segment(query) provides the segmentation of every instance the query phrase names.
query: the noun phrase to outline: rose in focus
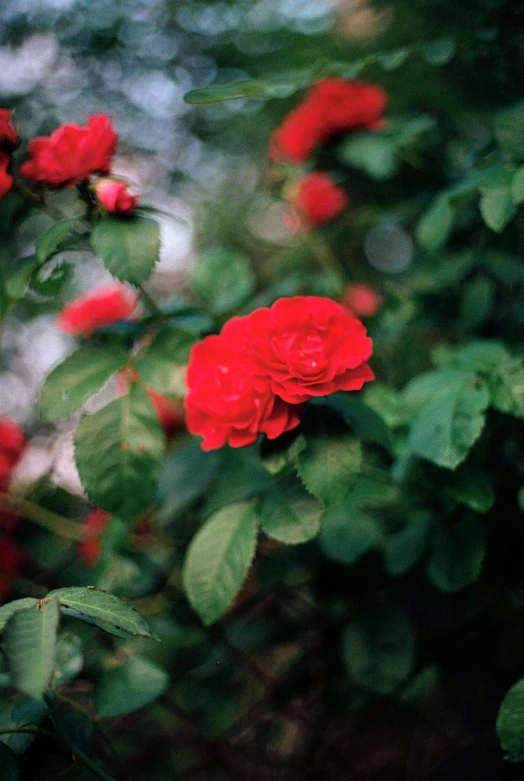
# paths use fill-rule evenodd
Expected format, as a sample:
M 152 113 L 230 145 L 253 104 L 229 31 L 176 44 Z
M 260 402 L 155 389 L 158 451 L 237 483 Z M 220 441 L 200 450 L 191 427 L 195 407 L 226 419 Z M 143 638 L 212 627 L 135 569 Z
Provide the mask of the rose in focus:
M 135 212 L 139 198 L 129 190 L 129 185 L 124 181 L 105 177 L 97 180 L 93 186 L 99 205 L 109 213 L 118 216 L 130 216 Z
M 292 207 L 298 218 L 299 223 L 317 226 L 327 222 L 335 218 L 347 208 L 349 201 L 343 188 L 335 183 L 328 174 L 321 172 L 312 172 L 300 178 L 292 190 L 290 202 Z
M 62 187 L 71 187 L 87 179 L 94 174 L 108 174 L 111 167 L 111 159 L 116 150 L 118 137 L 112 125 L 110 117 L 105 114 L 88 117 L 86 128 L 72 123 L 57 128 L 49 137 L 38 137 L 30 142 L 28 148 L 30 159 L 21 166 L 21 174 L 29 179 L 43 183 L 55 188 Z
M 272 134 L 269 147 L 269 158 L 275 162 L 287 160 L 297 163 L 303 163 L 309 159 L 316 148 L 326 142 L 335 134 L 355 130 L 372 130 L 380 127 L 383 120 L 383 112 L 387 103 L 387 96 L 384 90 L 377 85 L 361 81 L 349 81 L 336 77 L 328 77 L 311 86 L 303 101 L 286 116 L 281 124 Z
M 112 283 L 88 293 L 68 303 L 57 317 L 57 325 L 59 329 L 69 334 L 85 336 L 92 334 L 97 329 L 128 318 L 133 314 L 138 302 L 138 296 L 119 283 Z
M 188 431 L 204 436 L 203 449 L 208 450 L 222 447 L 227 442 L 234 448 L 253 443 L 262 432 L 272 439 L 298 426 L 302 404 L 315 396 L 323 396 L 342 390 L 360 390 L 365 382 L 373 379 L 374 375 L 367 362 L 372 353 L 372 342 L 361 322 L 348 313 L 341 305 L 327 298 L 311 296 L 278 299 L 270 308 L 260 308 L 246 316 L 233 318 L 225 324 L 219 336 L 208 336 L 192 349 L 186 377 L 188 392 L 185 400 Z

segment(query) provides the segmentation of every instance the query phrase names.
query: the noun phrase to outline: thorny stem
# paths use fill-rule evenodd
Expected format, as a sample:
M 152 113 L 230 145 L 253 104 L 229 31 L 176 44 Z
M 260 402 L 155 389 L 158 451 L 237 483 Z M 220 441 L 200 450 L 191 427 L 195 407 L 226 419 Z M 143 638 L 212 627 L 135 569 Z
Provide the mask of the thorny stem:
M 84 538 L 84 532 L 82 527 L 77 523 L 21 497 L 4 493 L 0 493 L 0 505 L 4 503 L 10 505 L 21 512 L 25 517 L 51 532 L 70 540 L 75 541 L 82 541 Z

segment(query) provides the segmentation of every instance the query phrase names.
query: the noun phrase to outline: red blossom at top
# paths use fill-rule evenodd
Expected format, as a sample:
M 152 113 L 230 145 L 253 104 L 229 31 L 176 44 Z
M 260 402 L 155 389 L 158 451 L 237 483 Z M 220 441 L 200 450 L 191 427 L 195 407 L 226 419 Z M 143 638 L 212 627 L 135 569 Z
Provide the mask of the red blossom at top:
M 281 124 L 271 136 L 269 148 L 269 157 L 276 162 L 286 159 L 296 163 L 302 163 L 308 160 L 316 148 L 327 141 L 334 134 L 361 129 L 373 130 L 380 126 L 384 109 L 387 103 L 387 96 L 384 90 L 377 85 L 361 81 L 349 81 L 336 77 L 328 77 L 314 84 L 308 91 L 302 102 L 286 116 Z
M 30 179 L 44 183 L 52 187 L 71 187 L 87 179 L 94 174 L 108 174 L 111 167 L 111 159 L 116 150 L 118 138 L 110 119 L 105 113 L 88 118 L 86 128 L 72 123 L 60 127 L 48 137 L 39 137 L 30 142 L 28 149 L 31 158 L 21 166 L 21 174 Z
M 299 220 L 307 224 L 320 225 L 333 219 L 346 209 L 349 203 L 347 196 L 343 188 L 335 183 L 328 174 L 321 172 L 312 172 L 300 178 L 296 184 L 292 197 L 291 204 L 298 214 Z
M 382 296 L 376 290 L 364 283 L 353 283 L 348 286 L 340 303 L 348 309 L 350 313 L 357 317 L 372 317 L 378 313 L 382 306 Z
M 271 440 L 297 426 L 299 422 L 299 409 L 286 404 L 272 393 L 268 382 L 253 385 L 252 362 L 245 348 L 243 334 L 248 318 L 236 318 L 227 335 L 209 336 L 192 348 L 186 378 L 188 393 L 185 399 L 187 428 L 191 433 L 203 436 L 202 450 L 218 449 L 227 443 L 234 448 L 253 444 L 260 434 L 265 433 Z
M 129 186 L 125 181 L 108 178 L 101 178 L 94 184 L 94 188 L 98 202 L 102 208 L 111 214 L 119 216 L 129 216 L 134 213 L 139 200 L 138 196 L 134 194 L 129 190 Z
M 0 108 L 0 149 L 7 151 L 13 151 L 19 146 L 20 142 L 18 131 L 12 120 L 11 110 Z
M 138 296 L 128 290 L 121 283 L 112 283 L 88 293 L 66 304 L 57 318 L 57 326 L 66 333 L 85 336 L 89 335 L 99 328 L 129 318 L 138 303 Z

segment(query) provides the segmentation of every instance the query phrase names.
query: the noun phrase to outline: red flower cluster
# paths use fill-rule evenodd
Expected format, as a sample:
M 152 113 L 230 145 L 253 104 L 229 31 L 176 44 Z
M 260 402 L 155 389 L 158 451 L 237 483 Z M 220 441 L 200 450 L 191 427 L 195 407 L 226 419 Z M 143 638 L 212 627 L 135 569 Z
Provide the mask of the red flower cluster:
M 333 219 L 346 209 L 349 202 L 345 190 L 334 182 L 328 174 L 321 172 L 312 172 L 301 177 L 296 184 L 292 195 L 291 204 L 298 217 L 298 221 L 307 225 L 320 225 Z
M 341 302 L 355 317 L 372 317 L 378 313 L 382 306 L 382 296 L 375 290 L 364 283 L 353 283 L 347 287 Z
M 128 184 L 125 181 L 104 177 L 97 180 L 94 185 L 94 189 L 99 205 L 111 214 L 122 216 L 130 216 L 135 212 L 138 201 L 138 196 L 130 192 Z
M 318 82 L 309 89 L 303 101 L 285 117 L 282 123 L 273 133 L 270 140 L 269 157 L 276 162 L 286 159 L 296 163 L 302 163 L 308 160 L 316 148 L 324 143 L 337 133 L 360 129 L 375 129 L 381 125 L 383 112 L 387 102 L 387 96 L 384 90 L 375 84 L 359 81 L 349 81 L 336 77 L 329 77 Z
M 17 129 L 12 121 L 11 112 L 9 109 L 0 109 L 0 199 L 4 197 L 11 189 L 13 185 L 13 178 L 9 171 L 11 160 L 11 152 L 15 150 L 19 145 L 20 141 Z
M 87 179 L 94 174 L 108 174 L 111 166 L 111 159 L 116 150 L 118 138 L 110 119 L 105 113 L 88 118 L 86 128 L 73 124 L 66 124 L 58 128 L 48 137 L 39 137 L 30 142 L 28 148 L 30 159 L 21 166 L 21 174 L 30 179 L 44 183 L 52 187 L 71 187 Z
M 88 293 L 66 304 L 57 318 L 57 325 L 64 332 L 77 335 L 87 336 L 91 334 L 97 329 L 128 318 L 133 312 L 138 302 L 138 296 L 127 289 L 121 283 L 112 283 Z
M 188 393 L 186 397 L 187 425 L 190 432 L 204 437 L 202 448 L 206 450 L 217 449 L 227 442 L 232 448 L 252 444 L 262 432 L 272 439 L 298 426 L 302 404 L 315 396 L 324 396 L 340 390 L 358 390 L 375 376 L 367 362 L 372 353 L 372 343 L 362 323 L 353 317 L 339 304 L 327 298 L 308 296 L 278 299 L 271 307 L 258 309 L 246 316 L 233 318 L 227 322 L 218 336 L 209 336 L 192 348 L 186 379 Z
M 9 508 L 0 506 L 0 555 L 0 602 L 4 601 L 11 589 L 11 579 L 21 573 L 24 560 L 24 553 L 18 544 L 8 535 L 20 521 L 18 514 Z M 8 418 L 0 417 L 0 492 L 4 493 L 8 491 L 12 472 L 22 455 L 26 442 L 23 432 L 19 424 Z
M 107 526 L 111 518 L 110 514 L 100 509 L 96 508 L 89 512 L 83 522 L 85 538 L 78 544 L 78 554 L 80 559 L 86 566 L 93 567 L 97 566 L 101 557 L 103 548 L 102 547 L 101 537 Z

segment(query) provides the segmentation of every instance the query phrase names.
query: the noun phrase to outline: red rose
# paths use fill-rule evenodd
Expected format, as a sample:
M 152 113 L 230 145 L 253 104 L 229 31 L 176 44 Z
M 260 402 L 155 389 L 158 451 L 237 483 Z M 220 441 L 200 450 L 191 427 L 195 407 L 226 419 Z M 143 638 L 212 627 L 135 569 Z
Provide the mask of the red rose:
M 382 308 L 382 296 L 375 290 L 369 286 L 363 283 L 352 283 L 346 289 L 341 304 L 347 308 L 351 314 L 357 317 L 373 317 Z
M 0 152 L 0 199 L 6 196 L 13 186 L 13 177 L 8 172 L 11 160 L 10 156 L 5 152 Z
M 0 477 L 6 473 L 10 472 L 19 460 L 25 447 L 26 443 L 25 437 L 21 426 L 15 421 L 6 417 L 0 417 Z
M 111 123 L 111 119 L 105 113 L 88 118 L 87 127 L 71 124 L 61 126 L 48 137 L 39 137 L 30 142 L 28 149 L 31 159 L 25 162 L 20 169 L 23 176 L 56 187 L 71 187 L 88 178 L 95 173 L 106 174 L 110 172 L 111 158 L 115 154 L 118 138 Z
M 383 112 L 387 102 L 387 95 L 378 85 L 359 81 L 349 81 L 336 77 L 329 77 L 318 82 L 310 88 L 302 102 L 286 116 L 281 124 L 271 136 L 269 148 L 269 158 L 277 162 L 284 158 L 300 164 L 308 160 L 316 147 L 326 142 L 333 134 L 360 129 L 375 129 L 381 125 Z
M 2 535 L 0 538 L 0 602 L 4 602 L 11 590 L 11 579 L 19 575 L 22 570 L 24 559 L 24 553 L 20 546 L 8 536 Z
M 264 383 L 269 376 L 272 391 L 286 402 L 293 404 L 304 402 L 315 396 L 323 396 L 339 391 L 360 390 L 365 382 L 374 379 L 374 374 L 366 362 L 372 354 L 372 342 L 361 322 L 347 313 L 341 305 L 327 298 L 310 296 L 298 296 L 276 300 L 270 309 L 257 309 L 249 316 L 251 349 L 256 357 L 256 373 Z
M 320 225 L 333 219 L 346 209 L 349 203 L 344 189 L 340 186 L 336 185 L 328 174 L 321 172 L 312 172 L 300 178 L 297 183 L 293 194 L 291 203 L 298 213 L 299 218 L 307 224 Z
M 0 109 L 0 149 L 8 151 L 13 151 L 19 146 L 20 142 L 19 134 L 17 129 L 12 121 L 11 110 L 7 109 Z
M 111 518 L 110 514 L 100 509 L 96 508 L 89 512 L 83 522 L 85 538 L 78 544 L 78 553 L 79 557 L 84 564 L 90 567 L 97 567 L 103 550 L 102 544 L 100 539 L 108 524 Z
M 128 216 L 134 213 L 139 200 L 138 196 L 130 192 L 127 182 L 109 178 L 101 178 L 94 184 L 94 188 L 98 202 L 105 210 L 111 214 L 122 216 Z
M 183 403 L 177 400 L 172 399 L 149 387 L 148 386 L 147 392 L 151 402 L 157 414 L 160 423 L 167 435 L 185 427 L 185 417 Z
M 92 333 L 98 328 L 112 324 L 130 317 L 138 303 L 138 296 L 132 293 L 119 283 L 113 283 L 97 289 L 67 304 L 57 317 L 57 324 L 60 329 L 67 333 L 86 336 Z
M 298 425 L 300 409 L 286 404 L 272 393 L 268 383 L 259 382 L 255 389 L 252 368 L 252 360 L 246 355 L 243 340 L 229 339 L 221 335 L 207 337 L 192 348 L 186 378 L 188 393 L 185 400 L 187 428 L 191 433 L 203 436 L 202 450 L 210 450 L 222 447 L 226 442 L 233 447 L 247 446 L 255 442 L 261 432 L 272 439 Z M 242 331 L 248 318 L 235 318 L 234 335 Z

